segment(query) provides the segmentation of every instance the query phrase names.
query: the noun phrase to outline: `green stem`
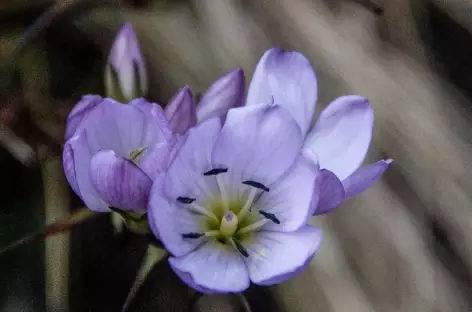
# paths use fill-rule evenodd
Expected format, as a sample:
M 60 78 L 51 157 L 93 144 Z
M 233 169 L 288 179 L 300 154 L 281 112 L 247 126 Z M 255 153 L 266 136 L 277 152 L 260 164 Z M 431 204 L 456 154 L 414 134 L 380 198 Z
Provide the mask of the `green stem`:
M 239 298 L 239 299 L 245 312 L 252 312 L 252 310 L 249 304 L 249 303 L 243 293 L 239 293 L 235 295 Z
M 164 250 L 151 244 L 150 243 L 147 250 L 135 280 L 131 288 L 129 293 L 123 306 L 122 312 L 126 312 L 137 293 L 140 287 L 146 279 L 146 278 L 156 264 L 161 260 L 167 257 L 168 253 Z

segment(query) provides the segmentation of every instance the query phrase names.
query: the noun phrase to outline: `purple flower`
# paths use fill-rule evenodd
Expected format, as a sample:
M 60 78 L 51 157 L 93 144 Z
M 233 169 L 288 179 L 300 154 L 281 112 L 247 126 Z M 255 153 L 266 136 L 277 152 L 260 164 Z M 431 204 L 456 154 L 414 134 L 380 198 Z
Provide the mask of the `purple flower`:
M 205 120 L 187 132 L 187 138 L 166 171 L 154 181 L 149 201 L 148 220 L 153 233 L 160 239 L 172 256 L 169 260 L 171 266 L 181 279 L 195 289 L 207 293 L 241 292 L 251 284 L 269 285 L 281 282 L 300 272 L 307 264 L 319 246 L 321 235 L 320 230 L 307 225 L 317 201 L 317 180 L 319 169 L 316 163 L 301 153 L 303 138 L 300 128 L 287 110 L 280 105 L 267 103 L 229 109 L 223 127 L 221 118 L 215 117 Z
M 270 102 L 282 106 L 288 110 L 299 126 L 304 139 L 303 150 L 316 158 L 321 170 L 320 187 L 321 197 L 315 215 L 331 211 L 345 200 L 353 197 L 371 187 L 381 176 L 391 163 L 392 159 L 382 160 L 358 170 L 365 157 L 371 140 L 374 117 L 370 102 L 364 97 L 352 95 L 337 98 L 322 112 L 315 124 L 311 126 L 317 100 L 317 82 L 315 74 L 308 60 L 299 52 L 288 52 L 278 48 L 274 48 L 267 51 L 259 61 L 250 84 L 245 106 L 249 106 Z M 166 111 L 171 110 L 173 116 L 180 116 L 170 120 L 179 133 L 210 116 L 224 116 L 230 107 L 242 104 L 244 77 L 241 70 L 236 70 L 222 77 L 211 87 L 202 100 L 195 108 L 189 89 L 183 88 L 167 106 Z
M 110 207 L 127 211 L 144 212 L 147 207 L 147 203 L 152 181 L 158 174 L 166 169 L 174 150 L 178 145 L 179 140 L 174 137 L 160 105 L 148 103 L 143 99 L 136 99 L 126 105 L 109 98 L 103 99 L 97 96 L 84 96 L 69 117 L 68 134 L 69 138 L 65 144 L 63 154 L 63 163 L 66 176 L 72 188 L 82 199 L 89 209 L 102 212 L 110 211 Z M 87 114 L 79 114 L 83 109 L 88 109 Z
M 144 96 L 147 91 L 148 85 L 146 69 L 144 61 L 136 35 L 131 24 L 125 24 L 118 33 L 113 43 L 109 56 L 105 71 L 105 77 L 106 95 L 118 100 L 126 102 L 138 97 Z

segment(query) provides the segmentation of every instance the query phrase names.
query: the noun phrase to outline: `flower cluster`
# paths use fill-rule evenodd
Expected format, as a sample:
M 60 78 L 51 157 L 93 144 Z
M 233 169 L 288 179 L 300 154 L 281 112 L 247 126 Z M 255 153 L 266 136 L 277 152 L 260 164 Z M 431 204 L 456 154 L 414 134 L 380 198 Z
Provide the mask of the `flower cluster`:
M 393 160 L 383 160 L 359 169 L 366 155 L 371 139 L 374 119 L 372 107 L 366 98 L 359 96 L 344 96 L 335 100 L 323 110 L 316 122 L 312 124 L 317 98 L 317 83 L 315 74 L 309 62 L 301 53 L 272 48 L 265 53 L 258 64 L 245 98 L 243 70 L 236 69 L 219 78 L 196 104 L 188 87 L 179 90 L 164 109 L 139 97 L 124 105 L 112 99 L 85 95 L 69 115 L 63 158 L 65 171 L 70 185 L 90 209 L 103 212 L 113 209 L 146 214 L 151 231 L 170 253 L 169 263 L 178 276 L 194 289 L 206 293 L 241 292 L 251 284 L 270 285 L 284 281 L 301 271 L 310 261 L 321 241 L 320 230 L 308 224 L 312 216 L 332 211 L 344 201 L 366 190 L 376 182 Z M 109 66 L 128 66 L 128 60 L 121 59 Z M 124 30 L 129 37 L 130 27 Z

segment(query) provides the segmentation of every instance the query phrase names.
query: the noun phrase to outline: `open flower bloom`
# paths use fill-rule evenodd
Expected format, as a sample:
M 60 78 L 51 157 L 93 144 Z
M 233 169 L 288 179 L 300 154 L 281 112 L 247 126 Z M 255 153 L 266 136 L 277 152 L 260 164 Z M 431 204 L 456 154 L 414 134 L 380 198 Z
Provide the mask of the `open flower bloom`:
M 136 99 L 125 105 L 109 98 L 103 99 L 97 96 L 85 96 L 79 104 L 77 109 L 73 110 L 69 119 L 68 132 L 70 137 L 65 144 L 63 152 L 63 160 L 64 170 L 69 183 L 77 195 L 81 197 L 88 208 L 95 211 L 104 212 L 110 211 L 110 207 L 126 211 L 143 212 L 147 210 L 147 202 L 153 178 L 167 168 L 173 149 L 178 141 L 172 134 L 170 126 L 160 105 L 148 103 L 143 99 Z
M 168 262 L 181 279 L 195 289 L 207 293 L 241 292 L 251 284 L 268 285 L 282 282 L 302 270 L 310 260 L 320 243 L 321 235 L 319 230 L 307 224 L 318 201 L 317 190 L 318 165 L 315 159 L 302 153 L 303 137 L 300 127 L 285 108 L 270 102 L 266 104 L 260 104 L 230 109 L 223 126 L 220 117 L 209 118 L 188 131 L 186 140 L 172 161 L 166 173 L 161 174 L 154 182 L 149 201 L 148 219 L 151 229 L 172 255 Z
M 138 40 L 131 24 L 126 23 L 120 30 L 116 36 L 109 53 L 108 61 L 105 70 L 105 80 L 106 94 L 111 97 L 123 101 L 128 101 L 145 95 L 148 88 L 147 74 L 145 65 Z
M 304 139 L 303 148 L 317 156 L 320 167 L 321 182 L 320 198 L 315 214 L 325 213 L 333 210 L 344 200 L 349 199 L 371 187 L 381 176 L 393 160 L 382 160 L 360 169 L 359 168 L 366 155 L 371 141 L 374 118 L 373 110 L 368 100 L 360 96 L 343 96 L 336 99 L 324 109 L 316 122 L 312 125 L 317 99 L 317 82 L 315 74 L 308 60 L 299 52 L 288 52 L 278 48 L 274 48 L 267 51 L 259 61 L 250 84 L 245 106 L 250 106 L 268 102 L 272 102 L 287 109 L 298 124 Z M 224 117 L 228 109 L 234 104 L 240 105 L 242 93 L 241 84 L 242 71 L 236 70 L 217 81 L 209 90 L 218 90 L 218 92 L 207 92 L 204 103 L 200 103 L 195 109 L 189 106 L 194 104 L 189 100 L 178 102 L 186 104 L 176 105 L 175 96 L 171 107 L 179 107 L 179 113 L 188 116 L 179 120 L 192 120 L 183 126 L 183 129 L 205 119 L 207 115 Z M 224 94 L 232 94 L 225 100 Z M 189 92 L 186 88 L 179 93 Z M 199 111 L 206 112 L 199 115 Z M 193 117 L 197 111 L 197 117 Z

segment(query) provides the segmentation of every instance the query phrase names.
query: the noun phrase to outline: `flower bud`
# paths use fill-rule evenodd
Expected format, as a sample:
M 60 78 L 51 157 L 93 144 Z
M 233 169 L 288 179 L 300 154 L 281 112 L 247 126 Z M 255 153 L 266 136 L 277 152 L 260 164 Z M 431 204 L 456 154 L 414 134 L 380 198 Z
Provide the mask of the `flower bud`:
M 125 24 L 118 33 L 113 43 L 105 70 L 105 82 L 106 96 L 111 97 L 122 102 L 128 102 L 133 99 L 144 96 L 147 91 L 147 75 L 144 61 L 136 35 L 131 24 Z

